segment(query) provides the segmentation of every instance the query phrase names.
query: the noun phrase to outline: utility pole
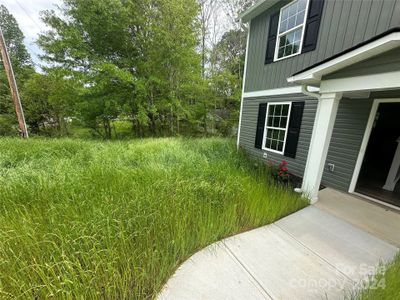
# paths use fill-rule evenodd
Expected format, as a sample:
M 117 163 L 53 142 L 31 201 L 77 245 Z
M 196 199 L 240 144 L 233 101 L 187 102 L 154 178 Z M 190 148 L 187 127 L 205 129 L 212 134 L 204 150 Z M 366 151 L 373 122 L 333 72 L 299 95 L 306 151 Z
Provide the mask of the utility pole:
M 23 111 L 15 78 L 13 70 L 4 39 L 3 32 L 0 26 L 0 47 L 1 55 L 8 80 L 11 92 L 11 94 L 15 108 L 16 113 L 21 134 L 21 137 L 28 138 L 28 133 L 26 124 Z

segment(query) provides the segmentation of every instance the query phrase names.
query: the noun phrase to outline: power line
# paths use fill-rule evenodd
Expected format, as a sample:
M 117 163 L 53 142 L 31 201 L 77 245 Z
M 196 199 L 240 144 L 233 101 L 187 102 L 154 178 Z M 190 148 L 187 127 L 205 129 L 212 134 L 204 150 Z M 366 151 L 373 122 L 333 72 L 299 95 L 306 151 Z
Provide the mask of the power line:
M 33 25 L 37 27 L 40 31 L 43 31 L 43 29 L 41 25 L 37 22 L 36 22 L 34 18 L 31 17 L 31 11 L 29 11 L 17 0 L 15 0 L 15 2 L 28 18 L 32 21 Z M 30 53 L 38 59 L 40 59 L 40 55 L 35 51 L 32 48 L 29 44 L 28 42 L 26 43 L 25 44 L 26 48 L 28 49 Z M 33 65 L 35 66 L 39 65 L 36 63 L 32 60 Z
M 22 6 L 18 0 L 15 0 L 16 4 L 20 7 L 30 20 L 42 31 L 43 31 L 43 29 L 40 24 L 35 21 L 31 16 L 27 10 Z

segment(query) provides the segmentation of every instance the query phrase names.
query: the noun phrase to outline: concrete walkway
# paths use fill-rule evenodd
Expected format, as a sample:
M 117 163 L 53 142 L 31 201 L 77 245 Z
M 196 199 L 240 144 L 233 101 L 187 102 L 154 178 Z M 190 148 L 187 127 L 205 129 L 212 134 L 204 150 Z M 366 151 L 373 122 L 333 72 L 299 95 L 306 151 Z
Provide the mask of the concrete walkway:
M 180 267 L 167 283 L 158 298 L 179 300 L 184 299 L 192 300 L 205 299 L 343 299 L 356 289 L 365 277 L 372 272 L 379 263 L 391 261 L 399 249 L 392 244 L 320 208 L 311 206 L 269 225 L 229 238 L 212 245 L 194 255 Z

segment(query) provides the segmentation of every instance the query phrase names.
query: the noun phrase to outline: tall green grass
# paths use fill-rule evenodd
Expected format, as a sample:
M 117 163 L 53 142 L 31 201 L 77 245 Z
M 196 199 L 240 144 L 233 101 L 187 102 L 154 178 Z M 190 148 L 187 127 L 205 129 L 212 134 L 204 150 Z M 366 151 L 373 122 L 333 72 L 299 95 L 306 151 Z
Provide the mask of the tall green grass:
M 384 300 L 400 300 L 400 254 L 398 254 L 394 261 L 386 266 L 385 265 L 386 272 L 380 273 L 371 279 L 371 284 L 367 285 L 367 287 L 352 299 L 356 300 L 373 300 L 377 299 Z
M 63 298 L 86 299 L 96 298 L 113 299 L 146 299 L 155 297 L 165 282 L 178 265 L 197 250 L 224 237 L 271 222 L 305 206 L 306 202 L 294 193 L 266 182 L 267 177 L 263 166 L 257 166 L 236 152 L 234 145 L 231 141 L 222 139 L 153 139 L 124 142 L 106 142 L 67 140 L 48 140 L 42 139 L 26 141 L 2 138 L 0 145 L 0 298 Z

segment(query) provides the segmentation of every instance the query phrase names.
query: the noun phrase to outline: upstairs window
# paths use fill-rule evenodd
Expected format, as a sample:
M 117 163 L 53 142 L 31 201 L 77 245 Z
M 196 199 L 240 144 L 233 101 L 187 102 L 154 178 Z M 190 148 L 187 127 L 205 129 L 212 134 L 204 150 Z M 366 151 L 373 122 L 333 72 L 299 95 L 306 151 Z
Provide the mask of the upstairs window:
M 308 4 L 309 0 L 296 0 L 281 8 L 279 18 L 279 22 L 275 53 L 275 61 L 278 60 L 296 55 L 301 53 L 302 43 L 303 45 L 304 34 L 308 8 Z

